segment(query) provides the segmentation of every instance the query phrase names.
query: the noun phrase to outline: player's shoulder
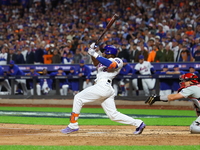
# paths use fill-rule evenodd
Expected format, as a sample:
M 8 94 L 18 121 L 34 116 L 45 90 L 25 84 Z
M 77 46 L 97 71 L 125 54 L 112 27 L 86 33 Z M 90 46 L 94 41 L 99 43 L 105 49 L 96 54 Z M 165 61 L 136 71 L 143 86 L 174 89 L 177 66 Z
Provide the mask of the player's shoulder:
M 117 62 L 118 64 L 123 63 L 122 59 L 117 57 L 113 58 L 109 58 L 109 60 Z
M 142 63 L 147 64 L 152 64 L 148 61 L 145 61 Z

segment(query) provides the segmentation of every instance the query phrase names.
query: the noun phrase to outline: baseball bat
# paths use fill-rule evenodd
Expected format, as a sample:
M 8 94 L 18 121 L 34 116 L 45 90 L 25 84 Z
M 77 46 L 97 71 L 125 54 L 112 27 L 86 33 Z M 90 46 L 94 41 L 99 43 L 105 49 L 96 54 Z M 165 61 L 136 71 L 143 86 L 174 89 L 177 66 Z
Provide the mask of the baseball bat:
M 111 27 L 116 20 L 117 20 L 119 16 L 116 14 L 115 13 L 109 22 L 106 27 L 97 40 L 96 42 L 97 46 L 99 42 L 105 34 Z

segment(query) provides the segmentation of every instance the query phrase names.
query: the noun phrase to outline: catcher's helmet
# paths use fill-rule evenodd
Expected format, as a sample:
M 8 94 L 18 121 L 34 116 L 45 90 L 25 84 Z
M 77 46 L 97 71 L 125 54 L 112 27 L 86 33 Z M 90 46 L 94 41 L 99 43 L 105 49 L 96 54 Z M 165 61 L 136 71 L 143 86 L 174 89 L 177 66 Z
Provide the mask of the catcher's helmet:
M 104 53 L 108 55 L 112 55 L 116 56 L 118 51 L 116 47 L 112 45 L 108 45 L 103 48 L 104 49 Z
M 198 80 L 198 76 L 193 73 L 187 73 L 180 76 L 180 82 L 181 80 L 180 84 L 181 86 L 185 86 L 184 82 L 189 81 L 190 81 L 195 84 L 195 83 L 199 83 Z

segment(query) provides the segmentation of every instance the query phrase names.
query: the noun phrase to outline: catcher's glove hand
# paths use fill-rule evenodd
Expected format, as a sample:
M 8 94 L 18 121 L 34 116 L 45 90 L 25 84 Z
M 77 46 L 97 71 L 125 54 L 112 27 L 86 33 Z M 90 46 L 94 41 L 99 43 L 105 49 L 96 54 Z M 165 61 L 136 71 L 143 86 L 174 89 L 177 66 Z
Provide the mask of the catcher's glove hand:
M 156 101 L 160 101 L 160 96 L 158 96 L 155 94 L 151 95 L 153 96 L 149 96 L 145 102 L 147 104 L 151 105 Z

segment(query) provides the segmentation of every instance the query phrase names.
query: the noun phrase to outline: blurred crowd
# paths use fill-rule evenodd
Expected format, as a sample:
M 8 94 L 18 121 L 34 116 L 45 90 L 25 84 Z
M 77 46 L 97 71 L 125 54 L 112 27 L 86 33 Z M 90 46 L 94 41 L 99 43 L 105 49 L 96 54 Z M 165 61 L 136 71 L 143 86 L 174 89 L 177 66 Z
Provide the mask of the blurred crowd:
M 96 41 L 114 14 L 118 14 L 119 18 L 109 30 L 99 44 L 100 49 L 106 45 L 115 45 L 119 51 L 118 57 L 125 59 L 131 63 L 139 62 L 138 57 L 141 53 L 146 61 L 153 62 L 189 62 L 200 61 L 200 0 L 112 0 L 19 0 L 1 0 L 0 19 L 0 65 L 8 64 L 12 59 L 17 64 L 70 64 L 79 63 L 80 60 L 84 60 L 86 64 L 91 64 L 91 59 L 87 53 L 89 44 Z

